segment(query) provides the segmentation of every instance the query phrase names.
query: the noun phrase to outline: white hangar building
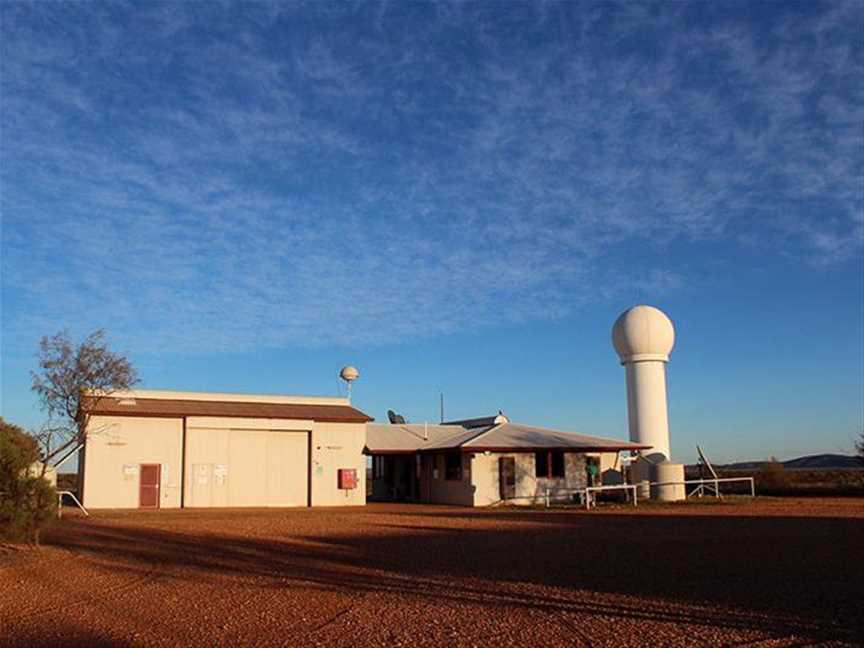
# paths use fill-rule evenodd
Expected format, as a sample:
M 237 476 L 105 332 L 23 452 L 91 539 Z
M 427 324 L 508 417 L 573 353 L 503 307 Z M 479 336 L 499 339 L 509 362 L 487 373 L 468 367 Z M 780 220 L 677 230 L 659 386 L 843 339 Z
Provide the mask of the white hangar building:
M 365 460 L 366 423 L 373 419 L 350 405 L 348 398 L 306 397 L 138 390 L 114 393 L 109 397 L 84 397 L 90 417 L 86 441 L 79 454 L 78 483 L 85 508 L 275 507 L 365 504 Z

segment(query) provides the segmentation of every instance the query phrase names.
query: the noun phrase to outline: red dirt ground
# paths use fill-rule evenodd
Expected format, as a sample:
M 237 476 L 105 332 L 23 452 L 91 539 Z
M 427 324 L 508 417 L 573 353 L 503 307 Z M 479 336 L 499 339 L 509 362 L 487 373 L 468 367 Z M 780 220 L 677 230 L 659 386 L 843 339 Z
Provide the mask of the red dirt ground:
M 70 515 L 48 532 L 42 550 L 0 547 L 0 644 L 20 646 L 119 645 L 460 646 L 859 645 L 864 638 L 864 499 L 759 500 L 752 502 L 603 509 L 588 513 L 576 510 L 467 509 L 408 505 L 370 505 L 363 509 L 101 512 L 88 519 Z

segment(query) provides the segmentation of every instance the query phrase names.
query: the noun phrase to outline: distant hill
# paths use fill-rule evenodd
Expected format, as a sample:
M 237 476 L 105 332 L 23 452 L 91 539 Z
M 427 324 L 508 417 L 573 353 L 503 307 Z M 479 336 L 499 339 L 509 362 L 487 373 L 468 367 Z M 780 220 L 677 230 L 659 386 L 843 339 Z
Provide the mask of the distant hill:
M 855 456 L 851 455 L 829 454 L 821 454 L 817 455 L 811 455 L 780 462 L 786 469 L 837 469 L 864 468 L 864 464 Z M 714 466 L 718 468 L 740 470 L 753 470 L 761 468 L 768 461 L 748 461 Z
M 858 457 L 850 455 L 825 454 L 819 455 L 812 455 L 790 460 L 783 463 L 785 468 L 862 468 L 864 466 Z

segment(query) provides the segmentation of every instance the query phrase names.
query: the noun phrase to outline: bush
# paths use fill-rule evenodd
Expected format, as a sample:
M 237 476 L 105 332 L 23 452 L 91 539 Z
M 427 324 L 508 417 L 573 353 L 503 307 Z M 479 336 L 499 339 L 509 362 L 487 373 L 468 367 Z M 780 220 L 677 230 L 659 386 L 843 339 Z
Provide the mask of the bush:
M 32 540 L 38 545 L 41 530 L 56 517 L 57 498 L 56 491 L 40 474 L 33 474 L 30 468 L 40 460 L 37 442 L 17 426 L 6 422 L 0 417 L 0 537 L 11 540 Z
M 784 465 L 772 456 L 769 461 L 764 463 L 758 473 L 755 475 L 757 487 L 761 492 L 772 493 L 784 490 L 787 485 L 787 480 Z

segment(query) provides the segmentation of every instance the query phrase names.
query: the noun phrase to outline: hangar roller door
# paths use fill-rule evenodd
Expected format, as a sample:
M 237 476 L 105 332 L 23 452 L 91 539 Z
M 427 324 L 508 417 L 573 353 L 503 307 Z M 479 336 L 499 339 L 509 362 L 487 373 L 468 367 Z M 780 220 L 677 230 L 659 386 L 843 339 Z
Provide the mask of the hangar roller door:
M 308 502 L 309 463 L 308 458 L 308 436 L 306 432 L 249 430 L 195 430 L 190 439 L 190 459 L 189 466 L 191 482 L 187 506 L 198 507 L 279 507 L 306 506 Z

